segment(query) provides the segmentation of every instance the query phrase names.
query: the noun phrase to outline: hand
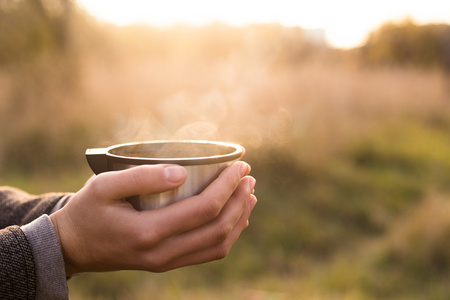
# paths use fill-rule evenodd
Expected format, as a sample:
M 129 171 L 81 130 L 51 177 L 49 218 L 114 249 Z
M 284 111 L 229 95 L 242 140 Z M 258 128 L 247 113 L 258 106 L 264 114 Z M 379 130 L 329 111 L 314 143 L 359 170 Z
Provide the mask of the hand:
M 68 276 L 81 272 L 123 270 L 145 270 L 155 272 L 162 272 L 189 265 L 198 264 L 218 259 L 224 258 L 238 238 L 242 230 L 248 226 L 248 219 L 256 201 L 254 194 L 255 180 L 249 176 L 250 166 L 243 162 L 236 162 L 229 167 L 198 196 L 194 196 L 156 210 L 137 211 L 123 198 L 134 195 L 164 192 L 179 186 L 186 180 L 186 172 L 183 167 L 171 165 L 146 165 L 120 171 L 108 172 L 97 175 L 78 191 L 62 209 L 50 216 L 60 241 Z

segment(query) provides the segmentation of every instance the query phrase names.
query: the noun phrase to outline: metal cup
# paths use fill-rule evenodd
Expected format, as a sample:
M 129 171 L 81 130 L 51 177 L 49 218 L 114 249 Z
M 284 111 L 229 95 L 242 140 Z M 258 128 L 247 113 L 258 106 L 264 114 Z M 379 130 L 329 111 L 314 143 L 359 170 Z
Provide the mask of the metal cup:
M 139 165 L 150 164 L 174 164 L 183 166 L 187 172 L 187 178 L 184 184 L 177 188 L 172 190 L 157 194 L 135 195 L 126 199 L 138 210 L 156 209 L 191 196 L 196 195 L 203 191 L 223 170 L 233 162 L 239 160 L 242 156 L 244 152 L 244 148 L 239 145 L 230 143 L 192 140 L 172 141 L 165 141 L 151 141 L 121 144 L 112 146 L 107 148 L 99 148 L 87 149 L 86 156 L 89 165 L 95 174 L 110 171 L 122 170 Z

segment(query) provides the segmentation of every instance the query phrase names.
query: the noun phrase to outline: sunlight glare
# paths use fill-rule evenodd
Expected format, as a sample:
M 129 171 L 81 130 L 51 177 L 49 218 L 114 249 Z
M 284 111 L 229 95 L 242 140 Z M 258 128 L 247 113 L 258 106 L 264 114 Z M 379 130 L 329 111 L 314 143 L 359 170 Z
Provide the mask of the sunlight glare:
M 159 26 L 168 26 L 179 23 L 184 23 L 196 26 L 201 26 L 216 21 L 224 22 L 231 25 L 241 26 L 253 23 L 270 23 L 277 22 L 287 26 L 299 26 L 305 29 L 321 29 L 325 31 L 327 41 L 333 46 L 345 48 L 357 46 L 363 42 L 369 32 L 389 20 L 399 21 L 409 16 L 420 23 L 433 22 L 439 22 L 450 23 L 450 1 L 435 0 L 423 1 L 412 0 L 408 1 L 404 0 L 399 1 L 383 0 L 372 2 L 368 2 L 353 0 L 334 1 L 330 0 L 304 1 L 282 0 L 268 0 L 262 1 L 248 0 L 244 1 L 236 0 L 220 1 L 194 0 L 190 1 L 170 0 L 156 2 L 133 0 L 124 1 L 110 0 L 78 0 L 78 4 L 99 19 L 119 25 L 127 25 L 135 23 L 144 23 Z

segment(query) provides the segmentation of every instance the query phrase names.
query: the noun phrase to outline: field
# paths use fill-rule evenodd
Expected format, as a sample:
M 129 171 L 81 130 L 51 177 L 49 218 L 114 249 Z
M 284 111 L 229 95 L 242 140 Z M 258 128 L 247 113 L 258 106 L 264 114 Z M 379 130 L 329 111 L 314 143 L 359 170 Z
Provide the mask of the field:
M 0 181 L 36 194 L 52 191 L 77 191 L 91 175 L 83 156 L 86 148 L 107 146 L 122 142 L 157 139 L 210 139 L 241 143 L 247 150 L 244 159 L 252 165 L 252 175 L 257 179 L 256 194 L 258 202 L 250 220 L 250 224 L 225 260 L 158 274 L 129 271 L 79 275 L 69 280 L 70 299 L 247 299 L 251 300 L 288 299 L 333 300 L 394 299 L 448 299 L 450 295 L 450 149 L 450 80 L 441 69 L 389 66 L 366 67 L 357 63 L 354 53 L 334 50 L 322 45 L 298 46 L 291 37 L 295 32 L 275 25 L 236 29 L 217 24 L 204 29 L 176 28 L 164 30 L 137 28 L 121 29 L 103 25 L 71 58 L 42 54 L 31 60 L 0 68 Z

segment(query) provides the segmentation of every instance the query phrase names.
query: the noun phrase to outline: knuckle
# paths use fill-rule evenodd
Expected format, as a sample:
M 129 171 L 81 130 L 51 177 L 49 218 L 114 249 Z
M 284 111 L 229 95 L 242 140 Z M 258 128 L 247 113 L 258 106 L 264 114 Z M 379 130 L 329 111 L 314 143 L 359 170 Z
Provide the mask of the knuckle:
M 240 178 L 238 177 L 227 177 L 225 181 L 225 185 L 228 190 L 231 191 L 235 190 L 240 181 Z
M 216 239 L 217 243 L 221 243 L 225 241 L 233 229 L 231 225 L 227 223 L 225 223 L 219 225 L 216 230 Z
M 219 198 L 215 197 L 211 197 L 204 202 L 203 207 L 203 216 L 208 220 L 212 220 L 216 218 L 219 214 L 222 208 L 221 202 Z
M 149 229 L 145 230 L 141 229 L 135 231 L 135 240 L 137 248 L 144 249 L 151 247 L 152 247 L 157 244 L 161 240 L 161 236 L 158 230 L 157 229 L 153 230 L 149 230 Z
M 218 247 L 215 253 L 215 260 L 220 260 L 226 258 L 229 253 L 230 249 L 231 248 L 224 246 L 226 245 L 220 245 L 222 246 Z
M 168 270 L 167 266 L 169 262 L 168 259 L 163 256 L 149 255 L 146 259 L 144 263 L 144 266 L 145 270 L 156 273 L 160 273 L 164 272 Z
M 99 198 L 102 194 L 104 190 L 103 186 L 104 185 L 100 183 L 103 182 L 105 177 L 108 175 L 104 173 L 101 173 L 97 175 L 96 176 L 93 181 L 92 179 L 89 183 L 88 187 L 90 194 L 95 198 L 93 199 Z
M 163 272 L 162 268 L 161 267 L 157 262 L 152 259 L 147 259 L 144 263 L 144 268 L 146 271 L 158 273 Z
M 147 166 L 143 166 L 143 167 L 136 168 L 136 166 L 133 170 L 129 169 L 130 173 L 129 178 L 131 184 L 136 187 L 140 187 L 145 185 L 145 181 L 143 180 L 147 177 L 145 175 L 147 171 Z

